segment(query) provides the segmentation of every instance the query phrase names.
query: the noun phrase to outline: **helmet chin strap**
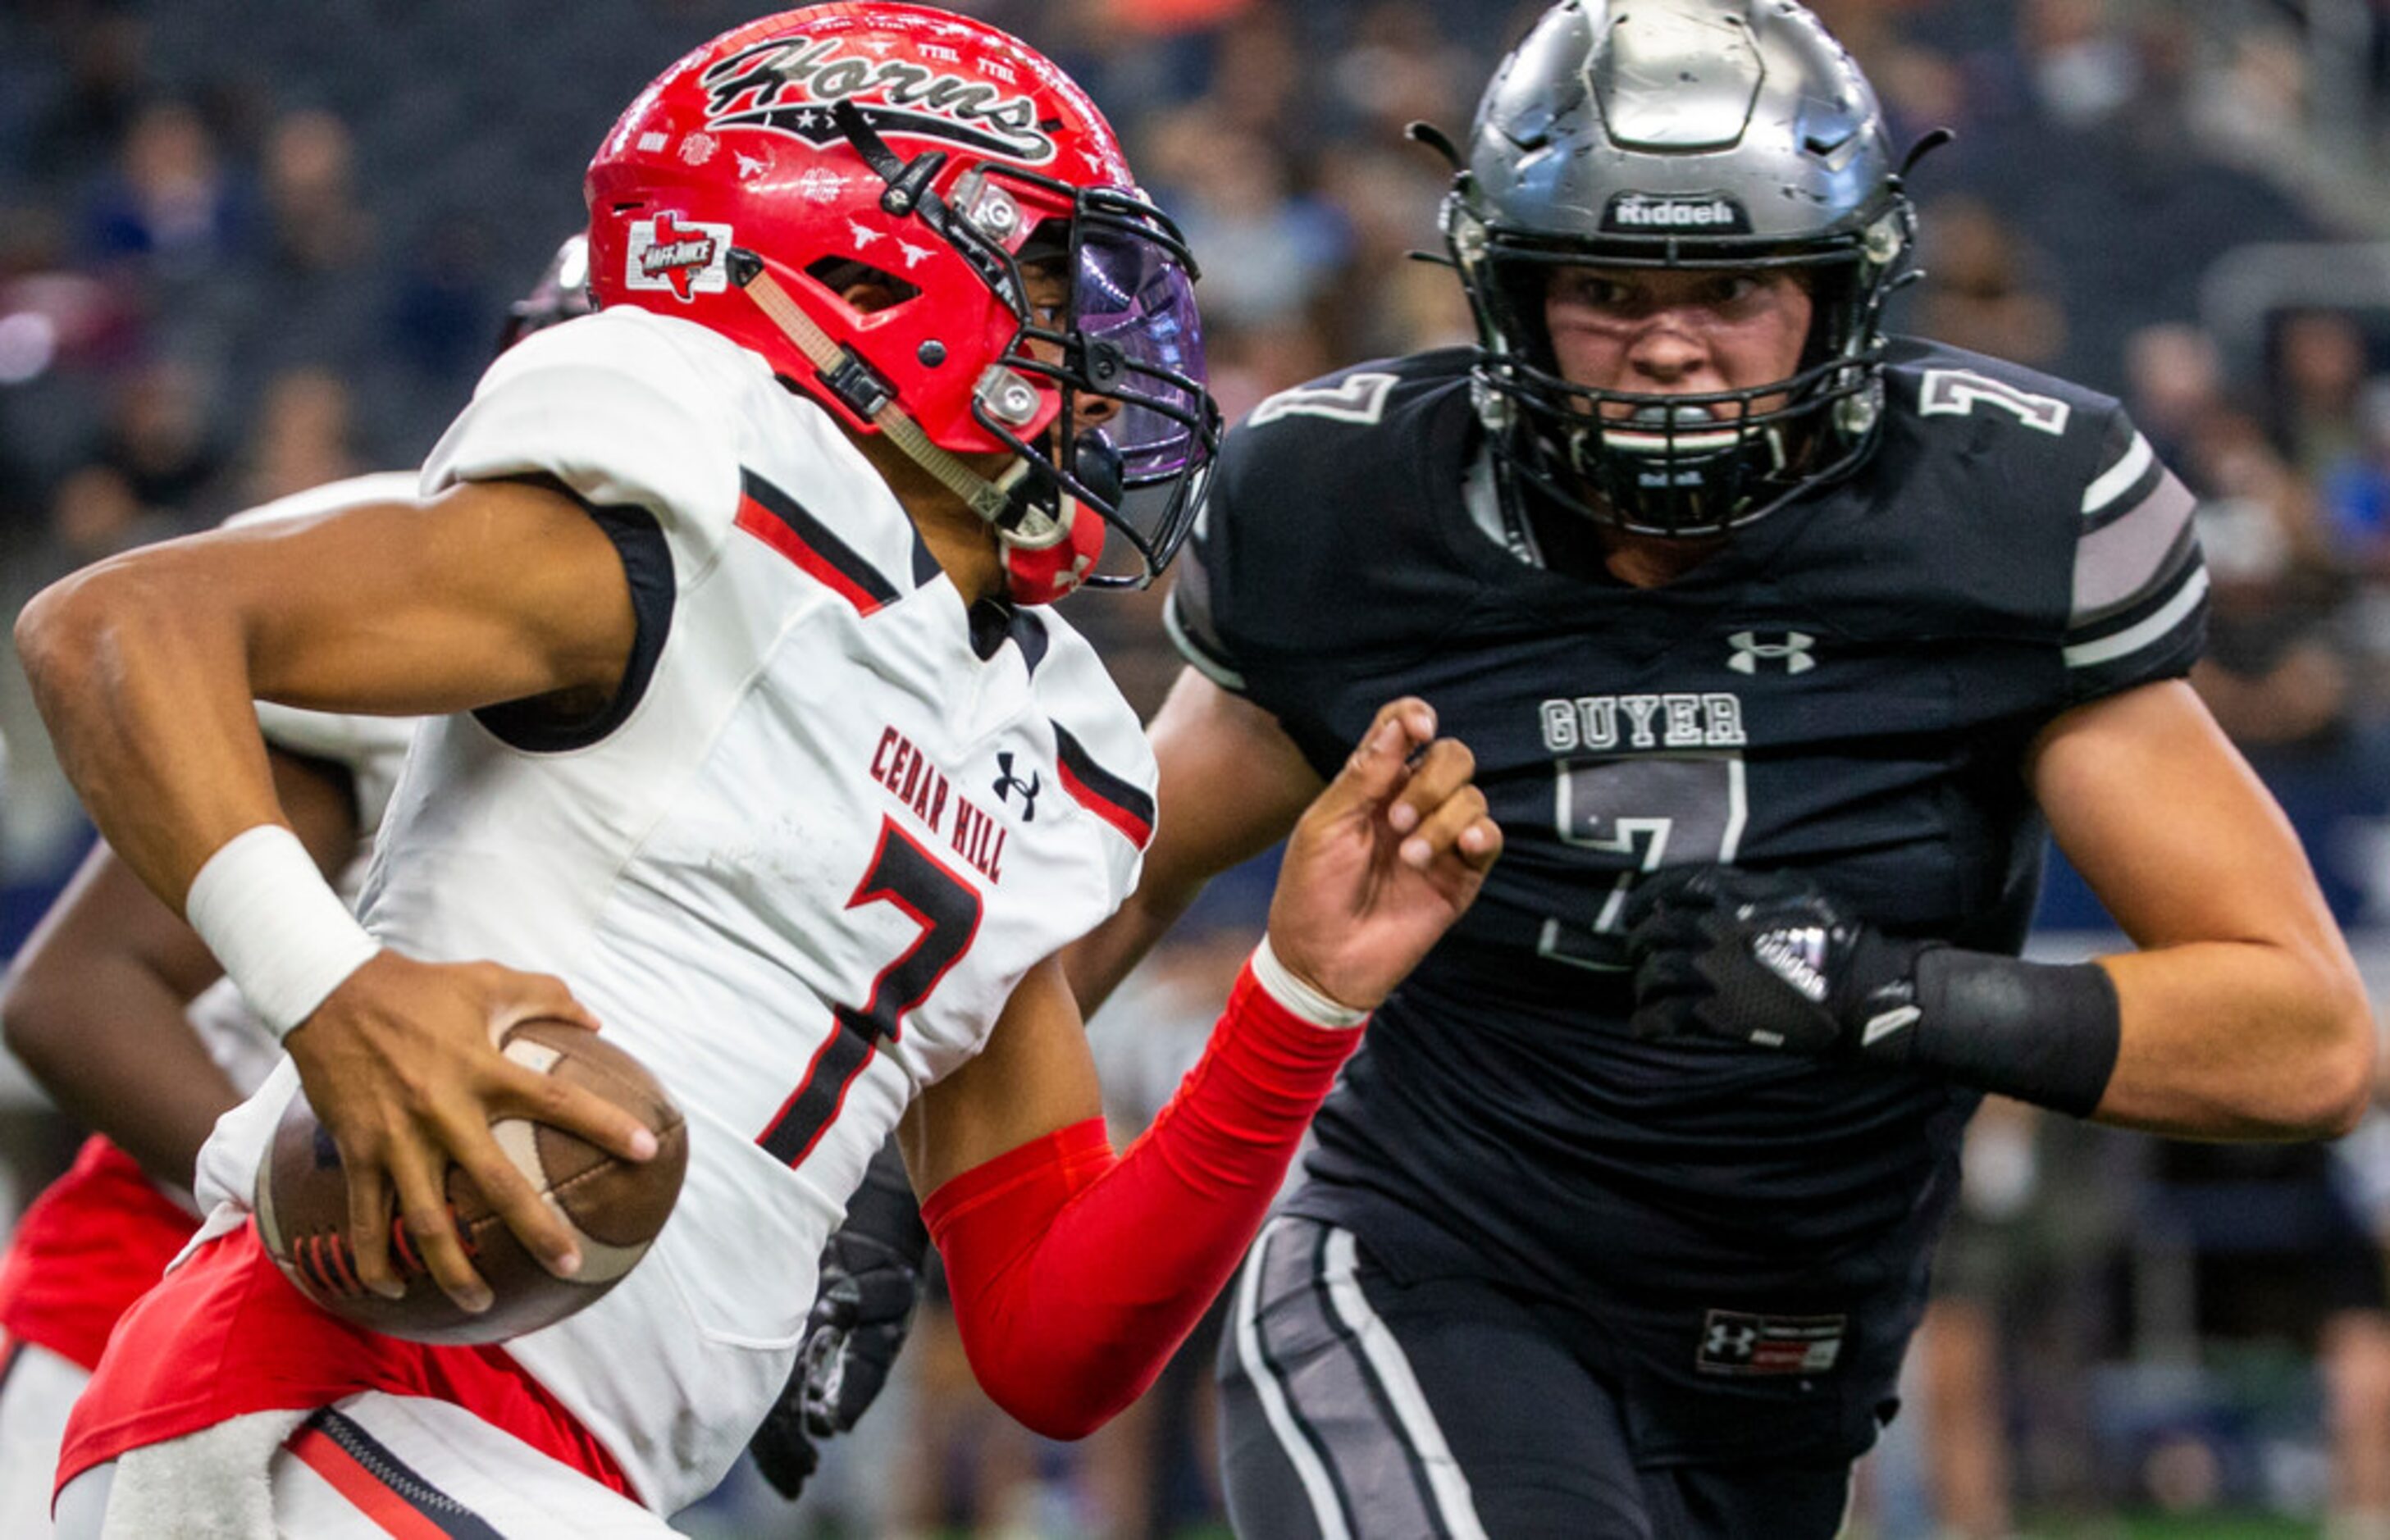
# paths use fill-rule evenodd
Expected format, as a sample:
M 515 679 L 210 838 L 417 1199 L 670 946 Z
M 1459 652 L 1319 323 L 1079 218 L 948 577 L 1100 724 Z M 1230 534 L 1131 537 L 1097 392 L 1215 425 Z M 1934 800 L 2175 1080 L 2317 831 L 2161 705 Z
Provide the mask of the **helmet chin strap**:
M 925 470 L 949 489 L 990 527 L 1001 546 L 1008 593 L 1017 603 L 1048 603 L 1076 589 L 1094 567 L 1102 544 L 1103 521 L 1088 515 L 1065 495 L 1063 514 L 1049 513 L 1029 500 L 1035 469 L 1020 456 L 996 479 L 983 476 L 954 453 L 932 442 L 862 360 L 835 342 L 794 302 L 754 254 L 734 250 L 728 266 L 735 281 L 850 404 Z
M 872 393 L 878 404 L 869 410 L 858 410 L 893 443 L 994 528 L 1001 540 L 1038 546 L 1054 544 L 1064 536 L 1059 521 L 1032 508 L 1039 522 L 1052 528 L 1023 539 L 1004 526 L 1009 515 L 1018 523 L 1015 492 L 1032 468 L 1018 457 L 997 479 L 984 477 L 956 455 L 932 441 L 883 387 Z M 730 270 L 742 289 L 826 378 L 861 369 L 861 361 L 835 342 L 795 303 L 759 260 L 742 264 L 734 251 Z

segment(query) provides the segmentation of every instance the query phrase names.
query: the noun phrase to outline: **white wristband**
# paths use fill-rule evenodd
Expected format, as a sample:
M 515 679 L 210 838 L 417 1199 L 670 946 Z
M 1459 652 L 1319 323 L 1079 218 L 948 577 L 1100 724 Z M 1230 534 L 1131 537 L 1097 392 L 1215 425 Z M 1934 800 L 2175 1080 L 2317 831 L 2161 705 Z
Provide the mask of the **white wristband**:
M 1251 965 L 1256 982 L 1288 1011 L 1317 1025 L 1330 1028 L 1353 1028 L 1368 1019 L 1369 1011 L 1352 1008 L 1325 995 L 1293 975 L 1275 956 L 1266 932 L 1253 955 Z
M 289 828 L 268 823 L 247 829 L 219 848 L 196 874 L 186 898 L 186 918 L 278 1040 L 306 1020 L 336 988 L 380 949 L 322 876 L 302 842 Z

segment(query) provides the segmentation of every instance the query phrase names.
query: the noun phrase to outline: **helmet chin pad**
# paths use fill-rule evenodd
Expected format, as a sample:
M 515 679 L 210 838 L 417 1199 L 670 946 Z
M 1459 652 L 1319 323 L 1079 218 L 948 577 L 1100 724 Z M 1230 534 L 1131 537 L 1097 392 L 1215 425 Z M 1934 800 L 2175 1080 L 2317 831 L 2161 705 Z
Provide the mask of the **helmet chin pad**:
M 1027 544 L 1001 528 L 996 533 L 1004 556 L 1008 597 L 1016 604 L 1034 605 L 1054 602 L 1079 588 L 1099 560 L 1105 542 L 1107 521 L 1072 498 L 1066 498 L 1059 513 L 1046 516 L 1050 532 L 1040 544 Z
M 1037 461 L 1025 461 L 1025 472 L 1013 480 L 1009 507 L 994 523 L 1004 558 L 1009 598 L 1019 604 L 1048 604 L 1077 589 L 1097 568 L 1105 545 L 1107 522 Z M 1116 501 L 1122 491 L 1122 460 L 1109 443 L 1091 431 L 1077 436 L 1072 455 L 1074 478 L 1097 496 Z

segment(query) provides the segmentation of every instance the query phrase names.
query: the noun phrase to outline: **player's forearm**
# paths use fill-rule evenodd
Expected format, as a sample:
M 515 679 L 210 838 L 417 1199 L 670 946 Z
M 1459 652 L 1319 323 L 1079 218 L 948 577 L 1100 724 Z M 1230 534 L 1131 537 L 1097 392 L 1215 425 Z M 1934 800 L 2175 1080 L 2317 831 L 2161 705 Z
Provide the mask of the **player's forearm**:
M 182 999 L 165 982 L 126 959 L 84 970 L 71 982 L 10 988 L 0 999 L 0 1018 L 11 1050 L 66 1113 L 124 1148 L 153 1178 L 182 1187 L 191 1186 L 197 1155 L 219 1116 L 240 1099 L 233 1084 L 184 1022 Z
M 1150 877 L 1110 918 L 1060 952 L 1061 966 L 1083 1016 L 1090 1019 L 1202 891 L 1201 881 L 1173 887 Z
M 1311 1118 L 1360 1035 L 1353 1027 L 1323 1027 L 1297 1016 L 1258 987 L 1250 972 L 1240 980 L 1206 1055 L 1146 1135 L 1116 1161 L 1098 1123 L 1064 1129 L 964 1174 L 932 1194 L 923 1212 L 946 1264 L 967 1350 L 983 1387 L 1011 1416 L 1049 1437 L 1081 1438 L 1130 1404 L 1151 1384 L 1231 1275 L 1266 1213 Z
M 2332 936 L 2300 944 L 2215 942 L 2186 944 L 2102 959 L 2116 986 L 2123 1024 L 2114 1072 L 2096 1114 L 2101 1121 L 2156 1132 L 2221 1138 L 2332 1137 L 2346 1133 L 2363 1114 L 2371 1095 L 2376 1038 L 2371 1005 L 2345 948 Z
M 18 618 L 15 641 L 62 765 L 104 838 L 161 899 L 178 909 L 192 878 L 214 850 L 243 829 L 276 819 L 278 813 L 265 751 L 254 717 L 244 635 L 237 618 L 186 585 L 157 583 L 138 551 L 69 577 L 36 596 Z
M 204 947 L 101 846 L 21 949 L 0 995 L 0 1026 L 10 1050 L 67 1113 L 116 1141 L 157 1179 L 188 1187 L 199 1150 L 219 1115 L 239 1097 L 192 1031 L 186 1014 L 188 1000 L 216 975 Z
M 2312 1137 L 2342 1133 L 2360 1112 L 2369 1095 L 2373 1031 L 2362 985 L 2289 819 L 2186 685 L 2152 684 L 2075 708 L 2047 727 L 2028 761 L 2030 782 L 2058 844 L 2126 932 L 2147 950 L 2102 960 L 2119 1000 L 2117 1063 L 2095 1114 L 2106 1122 L 2213 1137 Z
M 1159 835 L 1146 855 L 1137 888 L 1116 914 L 1062 953 L 1063 967 L 1083 1015 L 1090 1017 L 1197 897 L 1213 877 L 1261 853 L 1286 836 L 1324 785 L 1267 711 L 1225 690 L 1192 668 L 1183 672 L 1148 729 L 1158 765 Z
M 196 933 L 145 887 L 111 848 L 97 846 L 16 956 L 0 999 L 0 1024 L 10 1048 L 67 1111 L 114 1139 L 161 1180 L 188 1186 L 198 1148 L 238 1095 L 193 1030 L 189 1003 L 221 977 L 221 967 Z M 355 854 L 357 815 L 349 772 L 342 766 L 277 751 L 270 755 L 277 800 L 321 873 L 328 880 Z

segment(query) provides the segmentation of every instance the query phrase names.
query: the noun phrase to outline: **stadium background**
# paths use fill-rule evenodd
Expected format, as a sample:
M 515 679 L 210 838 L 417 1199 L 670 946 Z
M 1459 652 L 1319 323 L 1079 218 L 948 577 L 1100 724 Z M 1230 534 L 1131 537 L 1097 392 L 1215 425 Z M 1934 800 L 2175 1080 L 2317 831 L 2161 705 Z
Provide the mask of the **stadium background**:
M 506 307 L 580 217 L 580 170 L 616 110 L 669 59 L 753 11 L 715 0 L 0 0 L 0 588 L 9 609 L 71 567 L 336 476 L 415 464 L 471 387 Z M 1928 278 L 1906 298 L 1899 324 L 2114 390 L 2196 491 L 2216 584 L 2216 639 L 2197 684 L 2290 809 L 2377 989 L 2390 985 L 2390 0 L 1828 0 L 1817 6 L 1870 70 L 1904 140 L 1938 124 L 1960 134 L 1918 174 Z M 2390 1138 L 2369 1127 L 2324 1161 L 2240 1161 L 1995 1111 L 1971 1148 L 1969 1216 L 1946 1262 L 1949 1310 L 1896 1431 L 1862 1482 L 1874 1534 L 1997 1533 L 2007 1519 L 1965 1498 L 1968 1482 L 2011 1492 L 2030 1533 L 2313 1534 L 2353 1461 L 2390 1465 L 2390 1322 L 2365 1311 L 2321 1317 L 2326 1190 L 2390 1235 Z M 1541 6 L 1465 0 L 990 0 L 957 6 L 1023 32 L 1087 84 L 1199 250 L 1215 387 L 1228 413 L 1339 363 L 1464 338 L 1467 318 L 1449 274 L 1404 255 L 1433 245 L 1441 166 L 1399 132 L 1414 117 L 1461 129 L 1489 67 Z M 685 1521 L 693 1534 L 1172 1534 L 1211 1523 L 1198 1363 L 1118 1428 L 1070 1452 L 1005 1428 L 977 1398 L 933 1310 L 886 1405 L 833 1457 L 804 1512 L 790 1514 L 744 1480 Z M 1097 1030 L 1124 1134 L 1152 1110 L 1194 1049 L 1266 891 L 1259 876 L 1223 883 L 1183 942 Z M 0 724 L 11 753 L 0 823 L 0 956 L 14 948 L 89 840 L 11 666 L 0 668 Z M 0 1219 L 60 1167 L 73 1135 L 10 1065 L 0 1078 Z M 1150 597 L 1074 600 L 1134 701 L 1150 709 L 1175 670 Z M 2105 918 L 2063 871 L 2049 884 L 2041 948 L 2055 956 L 2098 946 Z

